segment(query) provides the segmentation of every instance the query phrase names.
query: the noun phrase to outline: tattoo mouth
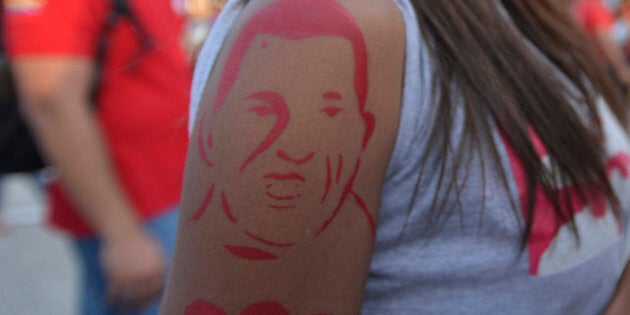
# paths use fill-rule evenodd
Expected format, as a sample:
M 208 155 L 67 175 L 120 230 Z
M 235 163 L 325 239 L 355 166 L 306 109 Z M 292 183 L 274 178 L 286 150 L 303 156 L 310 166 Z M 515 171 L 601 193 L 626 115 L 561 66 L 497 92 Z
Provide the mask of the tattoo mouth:
M 278 193 L 274 193 L 268 190 L 266 194 L 272 201 L 266 206 L 275 210 L 291 210 L 296 208 L 295 201 L 299 199 L 302 195 L 298 193 L 294 194 L 287 194 L 286 192 Z
M 296 208 L 295 201 L 302 197 L 302 194 L 299 190 L 301 186 L 306 180 L 301 174 L 293 172 L 294 173 L 268 173 L 263 176 L 263 179 L 272 180 L 265 185 L 266 189 L 265 194 L 270 199 L 270 203 L 266 205 L 271 209 L 280 210 L 290 210 Z
M 277 173 L 268 173 L 263 176 L 263 178 L 268 179 L 272 179 L 284 181 L 285 180 L 297 180 L 301 182 L 305 182 L 306 180 L 301 174 L 297 173 L 283 173 L 285 174 Z
M 266 194 L 269 197 L 277 201 L 292 201 L 297 199 L 301 197 L 301 194 L 289 195 L 277 195 L 271 192 L 267 191 Z

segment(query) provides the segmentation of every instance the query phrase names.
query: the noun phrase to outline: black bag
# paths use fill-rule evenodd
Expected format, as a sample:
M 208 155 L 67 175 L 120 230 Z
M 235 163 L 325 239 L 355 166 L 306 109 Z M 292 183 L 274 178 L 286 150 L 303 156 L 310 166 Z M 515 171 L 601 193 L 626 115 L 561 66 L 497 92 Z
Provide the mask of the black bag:
M 13 81 L 11 75 L 8 62 L 2 49 L 0 53 L 0 174 L 33 171 L 43 168 L 44 164 L 33 138 L 22 117 L 18 105 L 17 94 L 14 89 Z
M 20 112 L 18 96 L 15 90 L 10 68 L 10 64 L 6 57 L 3 43 L 0 40 L 0 175 L 11 173 L 35 171 L 43 169 L 46 165 L 28 128 Z M 148 49 L 152 44 L 148 36 L 136 18 L 128 4 L 128 0 L 111 0 L 111 10 L 98 42 L 96 61 L 96 70 L 93 82 L 92 95 L 94 101 L 98 90 L 100 75 L 100 67 L 103 61 L 110 31 L 122 18 L 126 18 L 142 42 L 143 49 Z M 0 3 L 0 17 L 3 9 Z M 3 30 L 0 25 L 0 35 Z

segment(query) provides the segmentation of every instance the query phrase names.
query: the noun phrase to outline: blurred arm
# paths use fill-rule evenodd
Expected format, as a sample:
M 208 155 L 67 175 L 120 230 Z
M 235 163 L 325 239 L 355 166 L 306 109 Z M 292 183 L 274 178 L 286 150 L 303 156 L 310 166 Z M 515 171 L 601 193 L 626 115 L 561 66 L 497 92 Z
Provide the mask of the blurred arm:
M 89 99 L 93 70 L 92 62 L 86 59 L 54 58 L 37 58 L 20 58 L 13 65 L 24 112 L 47 159 L 59 172 L 64 188 L 87 220 L 104 239 L 109 240 L 137 231 L 139 227 L 136 219 L 132 213 L 132 207 L 127 201 L 115 177 L 102 136 Z
M 360 115 L 355 82 L 357 58 L 348 39 L 332 35 L 293 40 L 271 35 L 255 36 L 249 45 L 234 44 L 241 34 L 251 34 L 254 17 L 276 21 L 273 10 L 287 10 L 282 15 L 288 20 L 295 19 L 294 11 L 283 6 L 269 9 L 268 5 L 295 1 L 252 1 L 244 10 L 224 45 L 200 106 L 189 152 L 175 256 L 161 313 L 168 314 L 359 314 L 370 259 L 382 183 L 396 136 L 401 97 L 404 50 L 404 25 L 394 2 L 354 0 L 309 2 L 328 5 L 322 10 L 340 10 L 339 14 L 353 17 L 367 47 L 368 76 L 366 113 Z M 229 70 L 226 63 L 239 66 L 238 74 L 229 93 L 216 92 L 229 84 Z M 316 12 L 321 24 L 310 26 L 317 29 L 327 22 L 324 13 Z M 227 95 L 219 110 L 215 106 L 218 95 Z M 372 134 L 363 148 L 365 132 Z M 296 25 L 295 32 L 302 32 L 305 27 Z M 352 27 L 346 32 L 357 38 Z M 243 55 L 243 62 L 235 62 L 238 55 Z M 246 52 L 231 47 L 249 47 Z M 300 7 L 308 1 L 296 1 Z
M 113 169 L 99 126 L 89 102 L 93 71 L 93 63 L 86 58 L 58 57 L 20 57 L 12 64 L 24 112 L 37 140 L 47 159 L 59 173 L 62 185 L 84 219 L 93 227 L 97 234 L 104 242 L 104 248 L 101 254 L 103 266 L 109 277 L 110 293 L 113 298 L 119 295 L 123 287 L 135 282 L 143 282 L 149 293 L 154 294 L 158 288 L 163 268 L 159 250 L 154 241 L 144 234 L 134 214 L 133 207 L 127 199 Z M 142 266 L 142 259 L 147 264 Z

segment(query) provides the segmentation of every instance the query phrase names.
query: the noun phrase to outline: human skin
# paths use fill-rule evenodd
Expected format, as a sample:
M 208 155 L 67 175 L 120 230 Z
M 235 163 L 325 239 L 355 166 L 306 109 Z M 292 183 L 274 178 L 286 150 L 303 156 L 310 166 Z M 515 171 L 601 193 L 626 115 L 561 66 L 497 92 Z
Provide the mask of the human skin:
M 156 241 L 143 231 L 134 213 L 134 207 L 126 197 L 116 176 L 98 124 L 91 112 L 89 94 L 94 68 L 91 62 L 82 57 L 38 55 L 15 59 L 12 64 L 24 112 L 47 159 L 56 169 L 66 192 L 79 210 L 81 215 L 94 229 L 97 235 L 103 242 L 100 258 L 105 277 L 108 297 L 114 304 L 123 304 L 128 307 L 137 307 L 155 299 L 160 294 L 165 267 L 161 251 Z M 137 290 L 138 294 L 131 298 L 123 299 L 124 291 Z
M 355 22 L 367 49 L 368 78 L 363 109 L 356 77 L 356 54 L 350 40 L 342 36 L 307 36 L 296 40 L 270 34 L 256 35 L 248 46 L 237 76 L 224 101 L 216 102 L 225 78 L 221 75 L 229 62 L 237 38 L 253 15 L 277 1 L 255 1 L 245 8 L 232 31 L 210 78 L 200 108 L 192 145 L 190 149 L 184 190 L 183 209 L 173 269 L 162 310 L 162 314 L 194 314 L 198 310 L 212 310 L 229 314 L 260 314 L 264 310 L 286 311 L 290 314 L 358 314 L 374 235 L 373 231 L 381 185 L 394 142 L 399 113 L 404 39 L 402 22 L 395 4 L 385 1 L 284 1 L 292 11 L 288 16 L 303 14 L 297 6 L 318 4 L 329 6 L 310 9 L 338 10 Z M 369 111 L 376 119 L 367 118 Z

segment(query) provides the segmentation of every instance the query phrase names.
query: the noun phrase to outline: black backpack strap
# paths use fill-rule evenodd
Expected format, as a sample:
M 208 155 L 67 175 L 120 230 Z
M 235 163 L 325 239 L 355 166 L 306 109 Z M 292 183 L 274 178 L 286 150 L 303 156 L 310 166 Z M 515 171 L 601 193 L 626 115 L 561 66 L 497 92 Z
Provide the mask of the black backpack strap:
M 109 42 L 109 37 L 112 30 L 118 23 L 122 19 L 126 19 L 130 24 L 132 29 L 141 43 L 141 50 L 139 55 L 143 55 L 153 48 L 154 44 L 148 33 L 140 22 L 129 4 L 129 0 L 109 0 L 110 4 L 110 12 L 106 18 L 105 23 L 100 35 L 97 43 L 95 75 L 93 80 L 92 95 L 93 106 L 96 107 L 96 100 L 101 80 L 101 70 Z M 136 59 L 129 62 L 132 63 L 136 62 Z
M 108 32 L 116 25 L 119 20 L 123 18 L 127 19 L 130 23 L 133 30 L 137 35 L 140 41 L 142 46 L 143 52 L 145 52 L 153 46 L 153 42 L 143 26 L 137 18 L 134 12 L 129 4 L 129 0 L 110 0 L 111 6 L 112 9 L 108 18 L 107 19 L 105 27 L 107 29 L 104 31 Z

